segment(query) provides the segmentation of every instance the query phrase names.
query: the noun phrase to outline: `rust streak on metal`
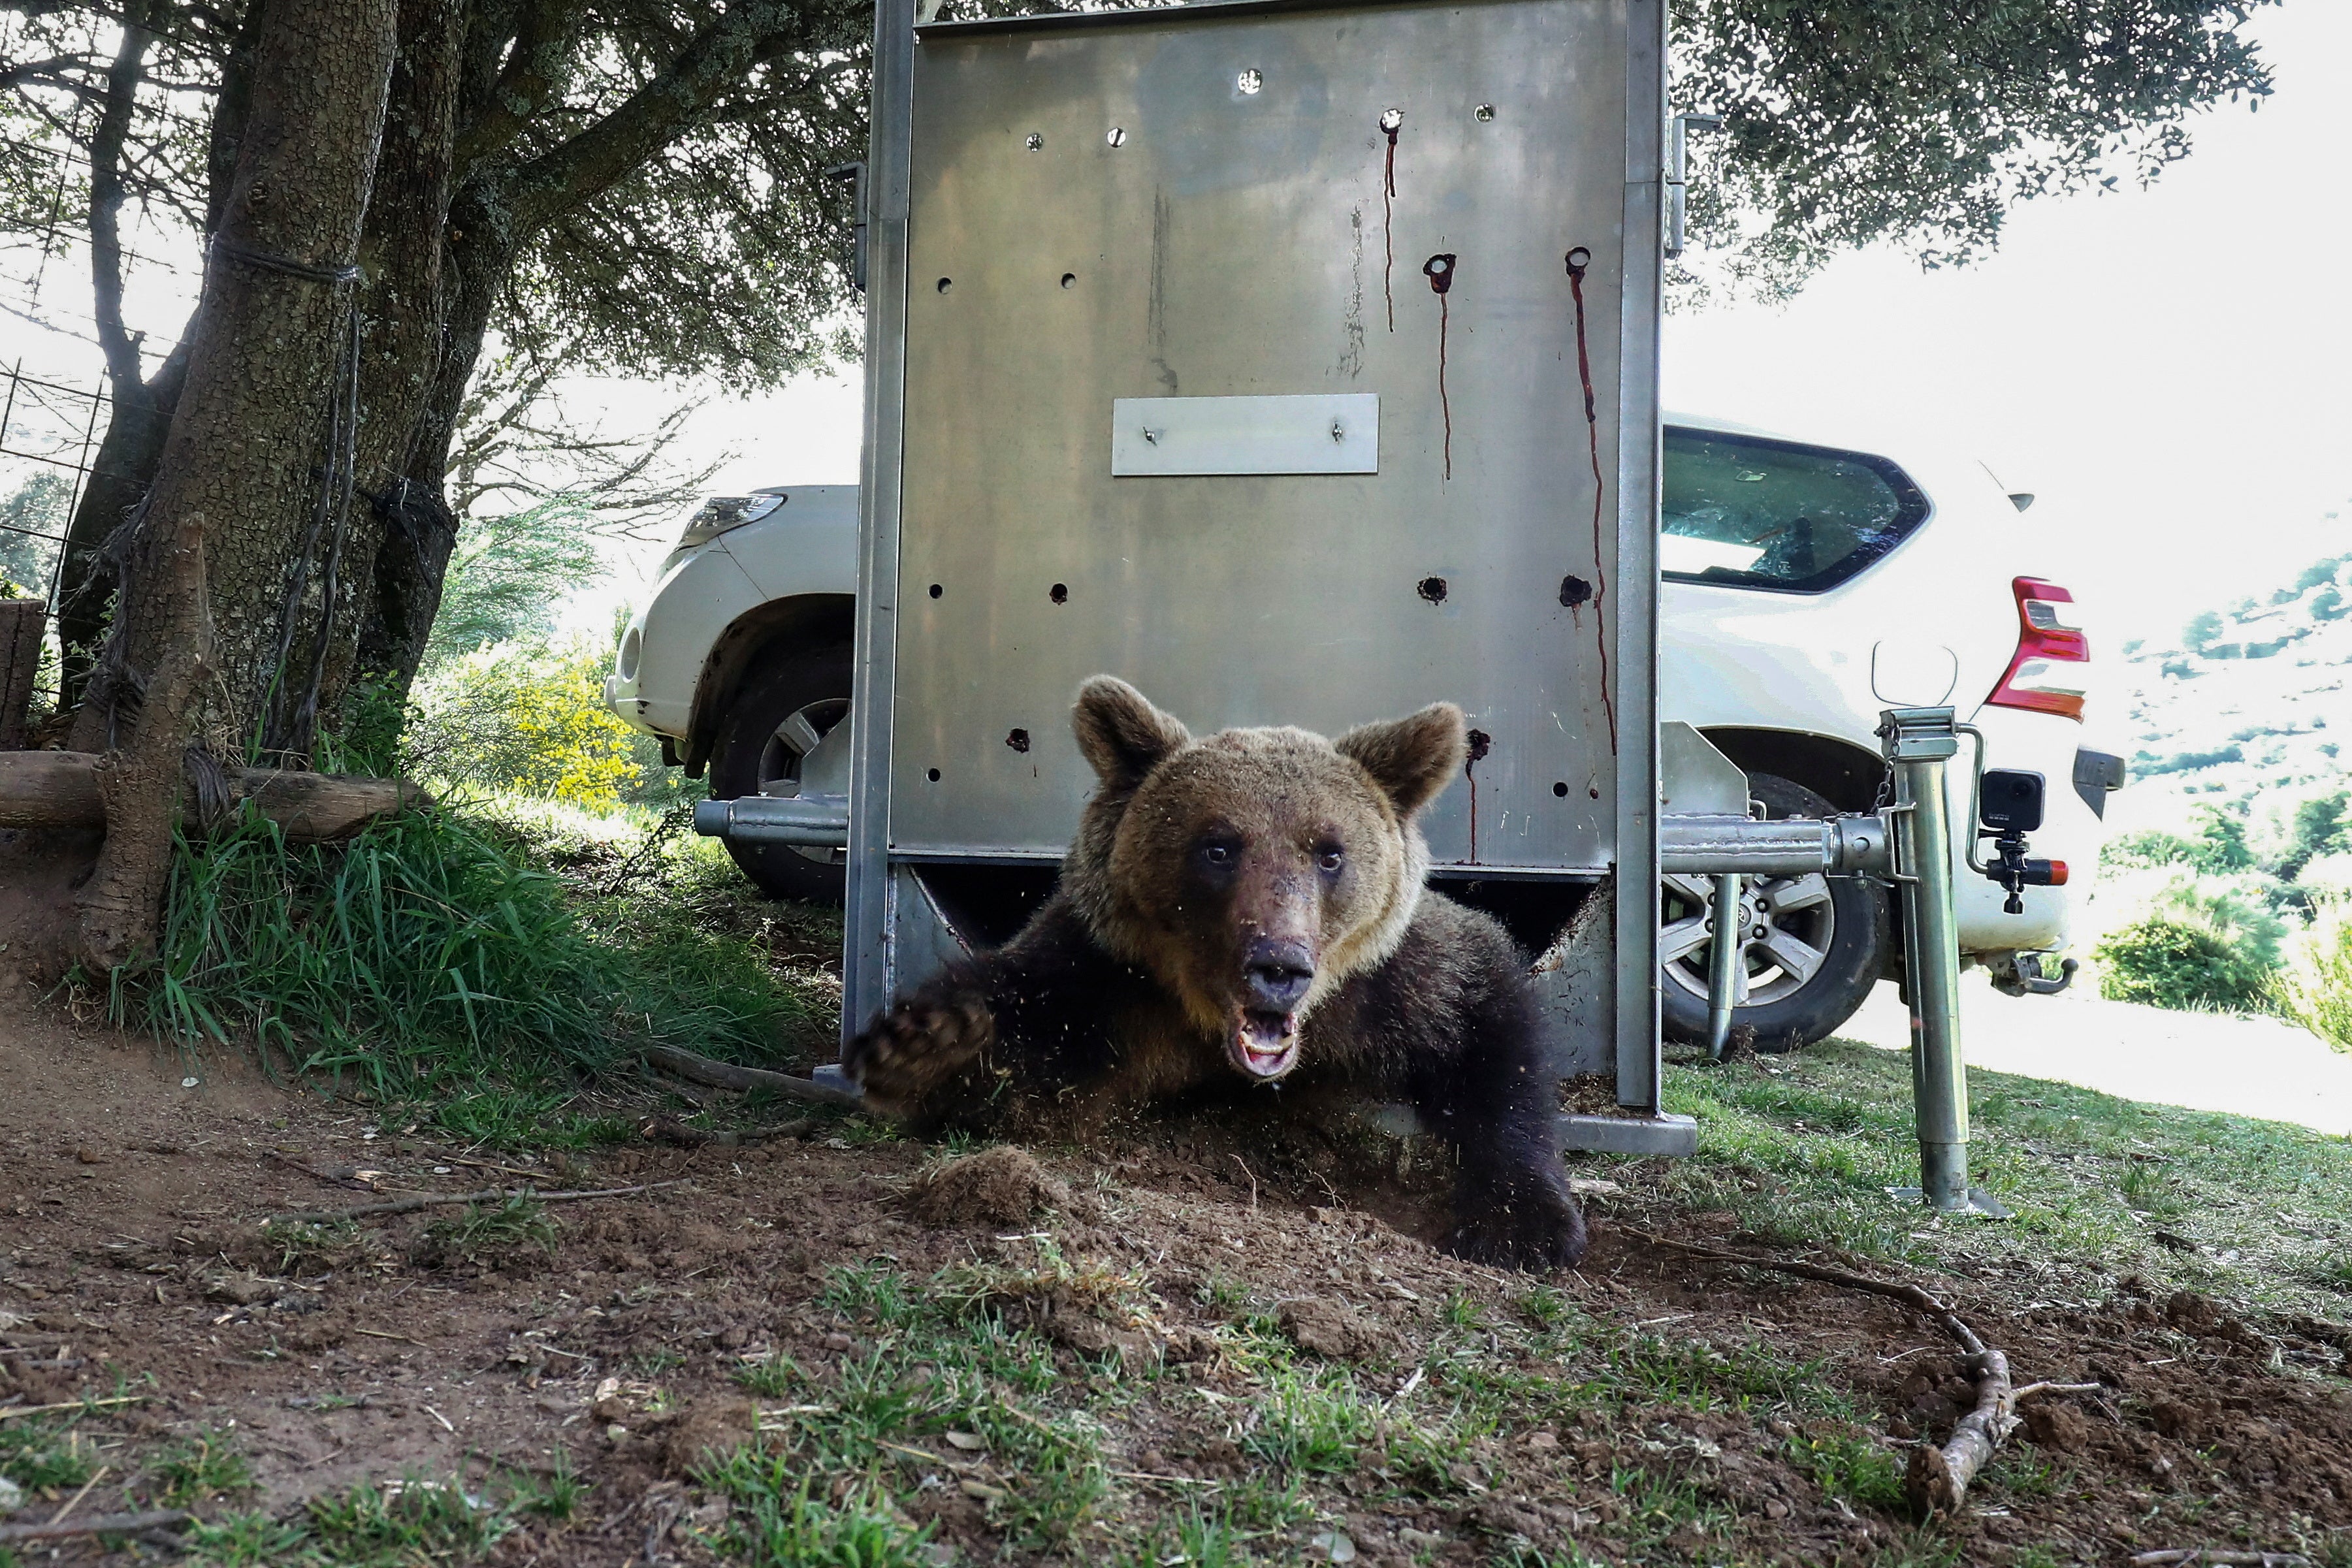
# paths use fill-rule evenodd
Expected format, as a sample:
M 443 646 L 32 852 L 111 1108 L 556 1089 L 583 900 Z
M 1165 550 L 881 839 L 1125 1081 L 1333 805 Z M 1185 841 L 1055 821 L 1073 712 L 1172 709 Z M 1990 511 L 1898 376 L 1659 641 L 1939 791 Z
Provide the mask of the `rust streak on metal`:
M 1601 698 L 1613 757 L 1618 751 L 1618 727 L 1611 682 L 1608 643 L 1602 601 L 1608 587 L 1602 570 L 1602 514 L 1604 487 L 1598 447 L 1597 409 L 1587 342 L 1587 314 L 1582 285 L 1592 254 L 1580 246 L 1567 253 L 1566 267 L 1574 302 L 1577 350 L 1595 491 L 1591 521 L 1594 574 L 1590 601 L 1595 612 L 1595 633 L 1600 660 Z

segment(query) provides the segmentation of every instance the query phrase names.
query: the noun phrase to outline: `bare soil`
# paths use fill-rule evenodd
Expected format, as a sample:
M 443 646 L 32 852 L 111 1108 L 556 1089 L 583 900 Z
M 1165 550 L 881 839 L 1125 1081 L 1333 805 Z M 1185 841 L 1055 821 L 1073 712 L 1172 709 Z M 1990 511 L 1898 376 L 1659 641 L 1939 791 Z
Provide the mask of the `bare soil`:
M 748 1148 L 635 1146 L 583 1157 L 485 1154 L 380 1127 L 376 1113 L 277 1085 L 215 1058 L 200 1066 L 34 1003 L 17 988 L 0 1006 L 0 1401 L 135 1396 L 78 1424 L 109 1467 L 79 1510 L 112 1512 L 153 1500 L 153 1456 L 195 1436 L 241 1446 L 258 1490 L 196 1507 L 293 1510 L 306 1498 L 402 1475 L 487 1478 L 495 1464 L 542 1473 L 562 1460 L 593 1487 L 572 1519 L 508 1536 L 494 1561 L 633 1565 L 714 1561 L 707 1525 L 726 1511 L 694 1479 L 699 1457 L 755 1437 L 759 1406 L 739 1382 L 746 1362 L 782 1353 L 820 1380 L 877 1345 L 877 1327 L 818 1301 L 831 1270 L 881 1261 L 918 1281 L 950 1265 L 1034 1262 L 1042 1236 L 1073 1266 L 1141 1279 L 1154 1304 L 1145 1320 L 1106 1321 L 1076 1299 L 1028 1302 L 1023 1321 L 1050 1343 L 1073 1399 L 1100 1387 L 1104 1354 L 1168 1369 L 1107 1419 L 1108 1518 L 1214 1490 L 1257 1466 L 1233 1440 L 1256 1386 L 1221 1353 L 1219 1333 L 1253 1312 L 1404 1410 L 1429 1346 L 1483 1322 L 1496 1377 L 1564 1375 L 1525 1350 L 1530 1282 L 1436 1253 L 1429 1173 L 1340 1158 L 1218 1116 L 1153 1125 L 1105 1148 L 997 1151 L 944 1171 L 942 1151 L 826 1121 L 805 1136 Z M 2214 1302 L 2085 1279 L 2061 1302 L 1991 1277 L 1924 1279 L 2008 1354 L 2020 1380 L 2098 1381 L 2106 1392 L 2042 1405 L 1964 1517 L 1927 1528 L 1832 1495 L 1803 1459 L 1819 1424 L 1630 1380 L 1582 1410 L 1535 1403 L 1466 1444 L 1447 1475 L 1405 1486 L 1382 1480 L 1379 1454 L 1315 1481 L 1323 1521 L 1256 1546 L 1270 1560 L 1303 1560 L 1312 1531 L 1341 1528 L 1362 1563 L 1488 1563 L 1513 1550 L 1626 1561 L 2120 1562 L 2132 1552 L 2242 1542 L 2323 1545 L 2352 1523 L 2352 1396 L 2338 1347 L 2320 1346 Z M 1948 1341 L 1895 1303 L 1694 1260 L 1643 1246 L 1629 1230 L 1742 1246 L 1727 1215 L 1676 1211 L 1654 1192 L 1659 1172 L 1633 1164 L 1593 1194 L 1594 1249 L 1582 1270 L 1549 1281 L 1579 1311 L 1671 1344 L 1762 1347 L 1852 1399 L 1868 1443 L 1943 1436 L 1969 1396 Z M 446 1207 L 363 1224 L 353 1238 L 295 1257 L 262 1234 L 269 1214 L 527 1180 L 549 1189 L 673 1182 L 632 1197 L 551 1206 L 555 1241 L 488 1251 L 425 1242 Z M 971 1559 L 1041 1560 L 997 1532 L 966 1488 L 910 1485 L 901 1503 Z M 1635 1480 L 1647 1472 L 1707 1501 L 1712 1524 L 1644 1517 Z M 32 1494 L 16 1521 L 47 1520 L 66 1500 Z M 1085 1534 L 1050 1560 L 1100 1561 Z M 58 1560 L 96 1560 L 87 1541 Z

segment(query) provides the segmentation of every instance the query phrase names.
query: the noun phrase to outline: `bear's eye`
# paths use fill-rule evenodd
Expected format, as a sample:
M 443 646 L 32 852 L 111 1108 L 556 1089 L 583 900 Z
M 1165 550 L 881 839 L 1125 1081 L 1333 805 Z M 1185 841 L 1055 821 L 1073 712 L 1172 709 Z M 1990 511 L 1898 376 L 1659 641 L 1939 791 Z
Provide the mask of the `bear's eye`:
M 1201 846 L 1199 852 L 1203 862 L 1212 867 L 1222 869 L 1230 865 L 1234 859 L 1234 852 L 1230 845 L 1212 842 Z
M 1320 870 L 1326 873 L 1336 873 L 1342 866 L 1344 858 L 1343 852 L 1339 846 L 1326 844 L 1318 850 L 1318 862 Z

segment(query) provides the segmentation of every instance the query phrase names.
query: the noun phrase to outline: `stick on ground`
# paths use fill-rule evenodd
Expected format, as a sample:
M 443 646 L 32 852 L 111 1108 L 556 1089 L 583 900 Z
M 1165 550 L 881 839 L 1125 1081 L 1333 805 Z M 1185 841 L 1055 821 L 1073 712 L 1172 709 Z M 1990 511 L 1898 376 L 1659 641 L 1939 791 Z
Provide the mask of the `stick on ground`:
M 0 1408 L 0 1422 L 25 1416 L 82 1410 L 145 1401 L 150 1396 L 142 1394 L 86 1400 L 78 1400 L 37 1406 L 23 1406 Z
M 583 1200 L 631 1195 L 686 1184 L 688 1178 L 678 1179 L 615 1188 L 541 1192 L 529 1186 L 487 1189 L 469 1193 L 415 1197 L 337 1210 L 296 1211 L 274 1216 L 263 1222 L 265 1226 L 288 1223 L 330 1224 L 420 1210 L 427 1207 L 529 1198 L 541 1203 Z
M 1977 1406 L 1958 1420 L 1950 1437 L 1940 1447 L 1924 1442 L 1914 1448 L 1905 1479 L 1906 1498 L 1922 1517 L 1956 1515 L 1970 1485 L 2020 1422 L 2016 1406 L 2025 1398 L 2045 1393 L 2093 1391 L 2099 1385 L 2038 1383 L 2016 1388 L 2004 1353 L 1985 1343 L 1968 1324 L 1942 1302 L 1916 1284 L 1892 1282 L 1828 1267 L 1711 1249 L 1633 1230 L 1640 1239 L 1711 1261 L 1752 1267 L 1877 1295 L 1906 1303 L 1929 1318 L 1959 1345 L 1977 1388 Z
M 646 1062 L 696 1083 L 740 1091 L 765 1089 L 802 1101 L 856 1108 L 863 1103 L 859 1095 L 788 1074 L 723 1062 L 674 1047 L 656 1045 L 646 1048 L 643 1053 Z
M 90 1515 L 68 1521 L 0 1525 L 0 1544 L 94 1534 L 132 1534 L 159 1528 L 175 1528 L 194 1522 L 194 1515 L 182 1510 L 163 1510 L 130 1513 Z
M 2168 1565 L 2244 1565 L 2248 1568 L 2313 1568 L 2313 1560 L 2300 1553 L 2209 1549 L 2179 1549 L 2147 1552 L 2128 1559 L 2135 1568 L 2165 1568 Z

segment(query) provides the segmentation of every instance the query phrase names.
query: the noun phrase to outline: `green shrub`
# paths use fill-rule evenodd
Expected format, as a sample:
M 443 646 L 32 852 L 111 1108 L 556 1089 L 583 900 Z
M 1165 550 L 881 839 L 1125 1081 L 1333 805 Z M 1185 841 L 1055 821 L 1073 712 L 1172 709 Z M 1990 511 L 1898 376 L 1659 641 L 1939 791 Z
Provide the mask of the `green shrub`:
M 2191 842 L 2188 862 L 2201 873 L 2227 873 L 2247 870 L 2254 865 L 2254 859 L 2248 845 L 2246 825 L 2241 818 L 2209 804 L 2198 807 L 2198 833 Z
M 2279 984 L 2280 999 L 2288 1014 L 2336 1050 L 2352 1054 L 2352 902 L 2333 899 L 2321 904 L 2311 925 L 2289 944 L 2287 963 Z
M 638 783 L 637 734 L 604 706 L 602 685 L 607 656 L 603 646 L 583 640 L 561 646 L 520 642 L 486 645 L 452 660 L 422 685 L 404 736 L 413 769 L 447 782 L 549 799 L 592 809 L 610 809 Z
M 2102 939 L 2093 952 L 2100 968 L 2100 991 L 2106 998 L 2174 1009 L 2216 1008 L 2249 1010 L 2261 1009 L 2270 999 L 2273 970 L 2244 941 L 2235 940 L 2209 921 L 2179 912 L 2158 912 L 2146 915 Z

